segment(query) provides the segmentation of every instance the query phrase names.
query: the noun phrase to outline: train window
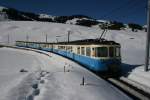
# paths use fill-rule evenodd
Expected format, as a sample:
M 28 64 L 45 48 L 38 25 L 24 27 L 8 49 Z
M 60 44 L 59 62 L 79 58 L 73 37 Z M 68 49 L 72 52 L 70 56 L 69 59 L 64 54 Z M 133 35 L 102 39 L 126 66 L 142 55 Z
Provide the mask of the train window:
M 73 52 L 73 49 L 71 45 L 70 47 L 70 51 Z
M 92 48 L 92 57 L 95 57 L 95 48 Z
M 61 46 L 58 46 L 58 49 L 61 49 Z
M 91 56 L 91 48 L 90 47 L 86 47 L 86 56 Z
M 115 56 L 117 57 L 120 57 L 120 48 L 118 47 L 117 46 L 115 50 L 116 50 Z
M 45 47 L 48 48 L 50 46 L 47 44 L 45 44 Z
M 61 50 L 65 50 L 65 46 L 61 46 Z
M 80 54 L 80 47 L 77 47 L 77 54 Z
M 68 51 L 68 46 L 66 46 L 66 51 Z
M 114 47 L 110 47 L 109 50 L 109 57 L 114 57 L 115 55 L 114 49 L 115 51 Z
M 85 55 L 85 47 L 81 47 L 81 55 Z
M 70 51 L 71 52 L 72 51 L 72 47 L 70 46 L 66 46 L 66 51 Z M 65 46 L 62 48 L 65 49 Z
M 49 48 L 52 48 L 52 46 L 53 45 L 49 44 Z
M 68 45 L 66 48 L 67 52 L 69 49 Z
M 94 56 L 99 57 L 108 57 L 108 48 L 106 47 L 99 47 L 95 48 L 96 55 Z

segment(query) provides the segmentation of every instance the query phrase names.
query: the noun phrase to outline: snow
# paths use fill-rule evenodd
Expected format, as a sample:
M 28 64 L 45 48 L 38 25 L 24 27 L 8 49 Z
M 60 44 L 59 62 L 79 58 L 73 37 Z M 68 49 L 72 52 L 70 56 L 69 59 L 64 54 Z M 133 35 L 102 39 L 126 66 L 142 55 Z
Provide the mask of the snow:
M 109 23 L 109 21 L 105 20 L 97 20 L 98 22 L 103 23 Z
M 49 15 L 45 14 L 39 14 L 39 18 L 50 18 L 54 19 L 54 16 Z
M 139 88 L 141 88 L 141 89 L 146 91 L 146 92 L 150 93 L 150 71 L 146 72 L 144 70 L 144 65 L 140 65 L 134 66 L 132 65 L 131 67 L 127 67 L 126 70 L 124 67 L 123 71 L 124 69 L 124 73 L 123 77 L 126 77 L 126 75 L 129 80 L 130 81 L 132 82 L 128 82 L 132 84 L 135 86 L 137 86 L 136 83 L 134 84 L 132 83 L 135 82 L 137 82 Z
M 75 18 L 71 20 L 67 20 L 66 23 L 67 24 L 71 24 L 75 25 L 76 24 L 78 20 L 82 20 L 78 18 Z
M 62 24 L 54 23 L 30 21 L 10 21 L 6 22 L 0 22 L 0 43 L 8 44 L 8 34 L 9 36 L 9 41 L 12 45 L 14 44 L 16 40 L 26 40 L 27 34 L 29 37 L 29 41 L 45 41 L 46 33 L 48 36 L 48 42 L 56 42 L 56 36 L 60 36 L 61 37 L 57 37 L 59 42 L 60 41 L 67 41 L 67 34 L 69 29 L 71 32 L 70 40 L 76 40 L 92 38 L 99 38 L 103 30 L 102 30 L 98 28 L 90 28 L 76 25 Z M 137 82 L 148 87 L 150 87 L 149 82 L 150 84 L 150 74 L 148 70 L 148 72 L 144 72 L 144 67 L 143 65 L 145 61 L 145 56 L 146 32 L 142 31 L 134 32 L 128 29 L 124 29 L 126 30 L 115 31 L 117 30 L 108 30 L 107 34 L 103 36 L 109 40 L 113 40 L 121 44 L 121 52 L 123 67 L 122 66 L 123 72 L 123 76 L 135 82 Z M 66 76 L 63 76 L 59 78 L 63 78 Z M 42 91 L 47 91 L 46 89 Z
M 20 50 L 8 48 L 1 48 L 0 51 L 0 63 L 4 66 L 1 66 L 0 79 L 0 89 L 5 91 L 0 91 L 0 100 L 24 100 L 28 98 L 34 98 L 34 99 L 35 100 L 50 100 L 48 99 L 55 100 L 82 100 L 80 99 L 87 100 L 100 100 L 98 99 L 105 100 L 130 100 L 130 98 L 128 97 L 120 91 L 102 79 L 101 79 L 92 73 L 85 69 L 79 65 L 67 59 L 54 54 L 48 53 L 51 56 L 47 56 L 31 51 Z M 85 78 L 85 86 L 81 85 L 83 75 Z M 25 69 L 29 72 L 20 72 L 18 71 L 23 68 Z M 63 72 L 64 68 L 64 64 L 66 66 L 66 72 Z M 68 69 L 69 71 L 68 73 L 67 71 Z M 29 100 L 33 100 L 33 99 L 29 99 Z
M 144 25 L 143 28 L 147 28 L 147 25 Z
M 1 63 L 0 70 L 0 90 L 4 90 L 0 92 L 0 100 L 23 100 L 18 98 L 22 98 L 23 95 L 25 95 L 25 93 L 31 91 L 30 85 L 29 83 L 25 83 L 26 81 L 29 82 L 31 81 L 28 81 L 32 79 L 29 79 L 33 77 L 31 73 L 36 71 L 39 70 L 38 60 L 34 57 L 31 55 L 26 55 L 25 53 L 17 52 L 14 50 L 13 49 L 1 48 L 0 51 L 0 65 Z M 19 71 L 23 68 L 29 71 L 28 73 L 22 73 Z M 33 79 L 32 82 L 34 81 Z

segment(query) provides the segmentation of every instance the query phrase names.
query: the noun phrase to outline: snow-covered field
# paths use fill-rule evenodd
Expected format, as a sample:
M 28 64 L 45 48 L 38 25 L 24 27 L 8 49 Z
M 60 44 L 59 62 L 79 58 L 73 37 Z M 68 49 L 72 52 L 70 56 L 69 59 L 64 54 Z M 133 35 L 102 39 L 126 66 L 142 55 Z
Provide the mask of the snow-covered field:
M 70 41 L 71 40 L 75 40 L 91 38 L 99 38 L 103 30 L 96 28 L 90 28 L 79 26 L 66 24 L 50 23 L 45 22 L 25 21 L 10 21 L 6 22 L 0 22 L 0 42 L 3 43 L 7 43 L 8 41 L 8 35 L 10 44 L 14 44 L 16 40 L 26 40 L 27 35 L 29 37 L 29 41 L 45 41 L 46 33 L 48 36 L 48 42 L 56 42 L 56 38 L 59 41 L 66 41 L 67 39 L 67 31 L 71 31 Z M 107 35 L 106 33 L 105 38 L 109 40 L 113 40 L 120 43 L 121 45 L 121 53 L 123 66 L 124 76 L 134 81 L 147 86 L 150 87 L 150 72 L 144 72 L 143 63 L 144 65 L 145 51 L 146 33 L 143 31 L 133 32 L 132 33 L 130 29 L 125 29 L 127 30 L 122 30 L 118 31 L 114 30 L 108 30 Z
M 0 62 L 1 66 L 0 75 L 0 89 L 3 91 L 0 91 L 0 100 L 34 100 L 47 100 L 100 100 L 98 99 L 105 100 L 130 100 L 127 96 L 111 85 L 93 74 L 79 65 L 69 60 L 54 54 L 48 54 L 51 56 L 47 56 L 31 51 L 20 50 L 7 48 L 0 48 Z M 81 85 L 83 75 L 85 79 L 85 86 Z M 28 72 L 20 72 L 22 68 Z M 64 72 L 64 66 L 66 66 L 66 72 Z

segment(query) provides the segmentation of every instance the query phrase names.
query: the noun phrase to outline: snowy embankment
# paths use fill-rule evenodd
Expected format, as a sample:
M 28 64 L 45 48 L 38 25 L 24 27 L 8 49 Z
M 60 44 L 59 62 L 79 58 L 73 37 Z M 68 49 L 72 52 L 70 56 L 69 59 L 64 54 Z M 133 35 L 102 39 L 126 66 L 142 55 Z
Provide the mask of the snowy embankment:
M 1 62 L 0 71 L 0 89 L 4 91 L 0 91 L 0 100 L 25 100 L 25 98 L 29 98 L 26 100 L 50 100 L 48 99 L 55 100 L 100 100 L 98 99 L 105 100 L 128 100 L 129 98 L 124 94 L 120 91 L 108 83 L 96 76 L 94 74 L 83 68 L 79 65 L 69 60 L 54 54 L 50 54 L 50 56 L 47 56 L 31 51 L 20 50 L 7 48 L 0 48 L 0 64 Z M 85 86 L 81 85 L 83 75 L 85 79 Z M 26 72 L 20 72 L 20 68 L 26 70 Z M 66 66 L 66 72 L 64 72 L 64 66 Z
M 43 22 L 39 22 L 31 21 L 33 22 L 27 21 L 10 21 L 6 22 L 0 22 L 0 42 L 2 43 L 6 43 L 8 42 L 8 38 L 9 36 L 9 41 L 12 45 L 17 40 L 26 40 L 27 35 L 29 37 L 29 41 L 45 41 L 46 33 L 48 37 L 48 42 L 56 42 L 56 40 L 61 41 L 66 41 L 67 39 L 67 32 L 71 30 L 70 40 L 75 40 L 91 38 L 99 38 L 103 30 L 95 28 L 89 28 L 80 26 L 65 24 L 51 23 Z M 150 72 L 145 72 L 143 71 L 144 69 L 142 65 L 144 64 L 145 52 L 146 33 L 144 31 L 132 32 L 128 29 L 124 30 L 119 30 L 121 31 L 112 30 L 108 30 L 107 34 L 103 36 L 109 40 L 113 40 L 121 44 L 121 53 L 123 66 L 124 76 L 130 79 L 140 83 L 149 87 L 150 87 Z

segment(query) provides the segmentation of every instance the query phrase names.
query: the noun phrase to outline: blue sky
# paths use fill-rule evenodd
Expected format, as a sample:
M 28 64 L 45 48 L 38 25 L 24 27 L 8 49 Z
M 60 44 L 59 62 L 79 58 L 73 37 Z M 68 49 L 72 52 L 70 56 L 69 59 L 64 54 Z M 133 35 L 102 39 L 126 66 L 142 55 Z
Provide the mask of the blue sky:
M 39 13 L 44 13 L 52 15 L 71 15 L 80 14 L 89 16 L 94 18 L 97 19 L 115 20 L 127 23 L 131 22 L 139 24 L 146 24 L 146 10 L 147 0 L 0 0 L 0 5 L 3 6 L 15 8 L 19 10 L 24 11 Z

